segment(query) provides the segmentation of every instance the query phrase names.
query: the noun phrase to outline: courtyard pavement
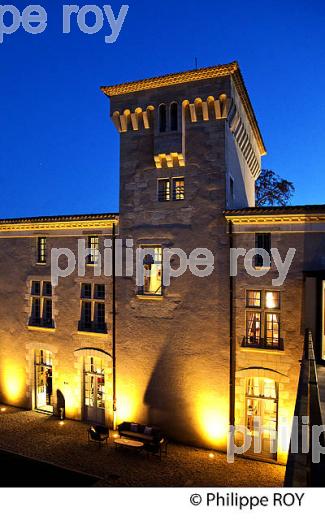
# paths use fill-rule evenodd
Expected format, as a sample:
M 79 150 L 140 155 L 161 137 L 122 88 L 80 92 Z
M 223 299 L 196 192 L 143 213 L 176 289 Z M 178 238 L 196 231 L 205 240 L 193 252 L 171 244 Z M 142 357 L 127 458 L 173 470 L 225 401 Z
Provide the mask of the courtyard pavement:
M 61 424 L 57 418 L 32 411 L 21 410 L 4 405 L 0 406 L 0 449 L 12 451 L 32 458 L 59 465 L 65 468 L 98 476 L 97 486 L 134 487 L 238 487 L 256 487 L 283 486 L 285 467 L 237 457 L 234 464 L 228 464 L 225 454 L 214 452 L 214 459 L 209 459 L 209 451 L 172 443 L 168 447 L 168 456 L 162 458 L 161 462 L 156 457 L 137 452 L 115 448 L 111 431 L 108 446 L 99 448 L 95 443 L 87 443 L 87 425 L 81 422 L 66 420 Z

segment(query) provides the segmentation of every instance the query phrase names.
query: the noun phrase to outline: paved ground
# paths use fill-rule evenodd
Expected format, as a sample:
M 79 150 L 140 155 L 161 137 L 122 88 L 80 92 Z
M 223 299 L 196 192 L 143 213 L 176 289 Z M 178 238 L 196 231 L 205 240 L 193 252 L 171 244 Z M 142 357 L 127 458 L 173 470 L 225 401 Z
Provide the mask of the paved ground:
M 140 453 L 135 453 L 124 450 L 116 450 L 113 443 L 112 435 L 107 447 L 98 448 L 94 443 L 87 444 L 87 425 L 74 421 L 65 421 L 62 426 L 56 418 L 34 412 L 6 407 L 5 411 L 0 412 L 0 449 L 13 451 L 20 454 L 60 465 L 68 469 L 80 471 L 100 477 L 97 485 L 112 486 L 167 487 L 185 486 L 189 487 L 224 486 L 283 486 L 285 468 L 281 466 L 239 458 L 232 464 L 228 464 L 224 454 L 215 453 L 215 459 L 209 459 L 207 451 L 170 443 L 167 457 L 160 462 L 157 458 Z

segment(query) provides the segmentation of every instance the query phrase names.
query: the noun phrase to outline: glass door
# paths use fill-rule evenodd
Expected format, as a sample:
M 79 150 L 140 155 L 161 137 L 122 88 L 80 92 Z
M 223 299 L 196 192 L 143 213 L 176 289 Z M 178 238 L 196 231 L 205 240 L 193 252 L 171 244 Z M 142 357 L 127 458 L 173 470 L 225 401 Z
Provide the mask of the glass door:
M 53 397 L 52 378 L 53 374 L 52 371 L 52 355 L 49 351 L 43 350 L 37 350 L 35 353 L 35 361 L 34 365 L 35 371 L 35 409 L 53 414 L 53 406 L 52 401 Z
M 248 378 L 247 382 L 246 399 L 246 427 L 251 437 L 251 446 L 250 451 L 255 454 L 267 458 L 276 458 L 277 446 L 277 427 L 278 405 L 278 391 L 277 384 L 272 379 L 255 377 L 257 378 Z
M 101 359 L 94 357 L 88 357 L 85 359 L 84 374 L 84 417 L 86 421 L 93 422 L 97 424 L 105 424 L 105 378 L 104 369 L 102 365 Z

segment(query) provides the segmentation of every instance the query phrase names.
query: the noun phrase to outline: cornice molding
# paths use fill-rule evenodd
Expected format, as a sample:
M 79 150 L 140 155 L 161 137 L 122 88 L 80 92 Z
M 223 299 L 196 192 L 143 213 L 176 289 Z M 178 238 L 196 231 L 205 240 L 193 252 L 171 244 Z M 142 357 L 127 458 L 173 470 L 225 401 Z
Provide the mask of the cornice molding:
M 220 65 L 177 73 L 173 73 L 161 76 L 109 86 L 102 86 L 101 90 L 109 97 L 131 93 L 151 89 L 169 86 L 218 77 L 221 77 L 233 74 L 239 68 L 238 63 L 235 61 L 228 64 Z
M 98 220 L 65 221 L 51 221 L 45 222 L 41 221 L 19 222 L 15 222 L 9 223 L 9 221 L 2 223 L 0 220 L 0 233 L 7 232 L 9 233 L 14 232 L 43 231 L 72 230 L 76 229 L 81 230 L 96 229 L 100 230 L 111 229 L 113 224 L 118 222 L 117 217 L 116 219 Z
M 276 225 L 279 224 L 294 224 L 317 223 L 321 223 L 325 222 L 325 214 L 314 214 L 310 215 L 306 214 L 284 214 L 282 215 L 224 215 L 227 221 L 237 225 L 258 224 Z

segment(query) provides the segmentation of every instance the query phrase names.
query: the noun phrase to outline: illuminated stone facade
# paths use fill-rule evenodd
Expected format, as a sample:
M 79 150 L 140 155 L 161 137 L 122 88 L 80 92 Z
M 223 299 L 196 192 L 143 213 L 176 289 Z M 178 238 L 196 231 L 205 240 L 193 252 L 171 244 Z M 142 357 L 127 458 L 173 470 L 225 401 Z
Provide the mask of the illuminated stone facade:
M 68 248 L 77 253 L 77 239 L 93 237 L 103 255 L 104 239 L 111 239 L 113 223 L 124 245 L 155 248 L 157 258 L 167 248 L 181 248 L 188 255 L 197 248 L 208 248 L 214 255 L 214 271 L 209 277 L 195 276 L 188 271 L 160 290 L 156 282 L 147 291 L 139 290 L 133 273 L 117 277 L 116 308 L 117 339 L 116 343 L 117 421 L 129 420 L 160 425 L 168 436 L 183 442 L 225 450 L 228 426 L 234 414 L 236 424 L 246 426 L 254 407 L 262 407 L 266 420 L 275 420 L 277 425 L 292 417 L 305 326 L 310 326 L 319 342 L 319 317 L 323 309 L 317 299 L 321 280 L 325 209 L 302 208 L 262 210 L 255 208 L 254 189 L 265 148 L 237 63 L 102 89 L 111 99 L 111 117 L 120 135 L 120 215 L 93 215 L 0 221 L 0 400 L 5 403 L 57 413 L 63 408 L 68 418 L 112 423 L 112 278 L 96 275 L 94 265 L 87 265 L 85 278 L 74 273 L 61 279 L 50 295 L 46 283 L 51 279 L 50 252 L 52 248 Z M 276 289 L 272 286 L 275 270 L 258 279 L 247 276 L 240 258 L 238 275 L 231 285 L 229 251 L 232 236 L 233 246 L 249 249 L 255 246 L 256 233 L 271 234 L 272 247 L 278 247 L 282 259 L 290 246 L 298 251 L 283 287 Z M 260 307 L 251 308 L 247 303 L 248 291 L 255 291 L 261 299 Z M 277 441 L 275 460 L 285 462 L 287 445 Z M 279 289 L 280 308 L 267 307 L 266 302 Z M 39 262 L 41 238 L 46 238 L 47 260 Z M 247 324 L 255 314 L 255 345 Z M 272 333 L 271 343 L 261 344 Z M 179 267 L 174 258 L 172 268 Z

